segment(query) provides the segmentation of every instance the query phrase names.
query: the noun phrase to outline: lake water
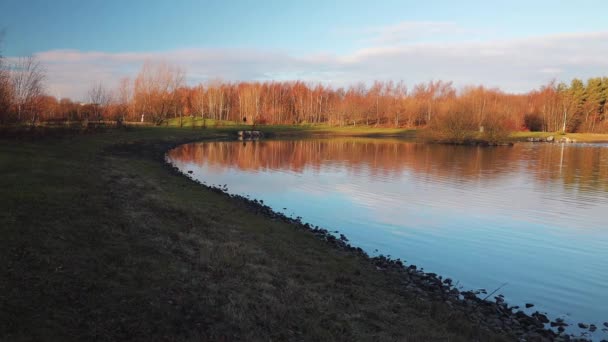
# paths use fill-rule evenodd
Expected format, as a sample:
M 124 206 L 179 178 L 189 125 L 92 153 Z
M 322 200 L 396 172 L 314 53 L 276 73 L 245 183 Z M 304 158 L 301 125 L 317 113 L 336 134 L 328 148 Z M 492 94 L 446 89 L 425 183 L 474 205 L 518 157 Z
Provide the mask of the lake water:
M 608 320 L 608 144 L 542 144 L 523 143 L 510 147 L 491 148 L 421 144 L 389 139 L 334 138 L 330 139 L 276 140 L 237 142 L 211 142 L 187 144 L 169 152 L 167 158 L 183 171 L 193 171 L 193 177 L 210 185 L 227 185 L 230 192 L 262 200 L 274 209 L 290 215 L 303 217 L 303 221 L 345 234 L 353 245 L 361 247 L 370 254 L 384 254 L 455 280 L 465 289 L 485 289 L 489 292 L 507 283 L 500 291 L 511 305 L 536 304 L 526 312 L 547 312 L 552 319 L 562 317 L 569 323 L 595 323 L 599 329 L 590 336 L 596 339 L 608 338 L 602 323 Z

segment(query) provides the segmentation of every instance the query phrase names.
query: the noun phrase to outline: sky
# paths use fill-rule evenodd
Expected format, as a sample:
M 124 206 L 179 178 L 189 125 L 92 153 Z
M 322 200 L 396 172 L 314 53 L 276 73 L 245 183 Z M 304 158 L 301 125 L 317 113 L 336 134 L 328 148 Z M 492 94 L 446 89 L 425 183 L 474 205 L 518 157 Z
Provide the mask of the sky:
M 47 70 L 47 88 L 50 95 L 85 100 L 87 89 L 96 82 L 114 88 L 122 77 L 134 77 L 145 61 L 164 62 L 180 66 L 186 71 L 188 82 L 194 84 L 219 78 L 229 81 L 246 80 L 300 80 L 325 83 L 337 87 L 376 80 L 402 80 L 410 85 L 431 80 L 451 80 L 458 86 L 481 84 L 513 92 L 523 92 L 537 88 L 553 79 L 560 81 L 608 75 L 608 0 L 551 1 L 539 0 L 484 1 L 330 0 L 285 1 L 263 0 L 252 1 L 124 0 L 1 0 L 0 5 L 0 29 L 4 30 L 2 54 L 12 61 L 22 56 L 35 55 Z

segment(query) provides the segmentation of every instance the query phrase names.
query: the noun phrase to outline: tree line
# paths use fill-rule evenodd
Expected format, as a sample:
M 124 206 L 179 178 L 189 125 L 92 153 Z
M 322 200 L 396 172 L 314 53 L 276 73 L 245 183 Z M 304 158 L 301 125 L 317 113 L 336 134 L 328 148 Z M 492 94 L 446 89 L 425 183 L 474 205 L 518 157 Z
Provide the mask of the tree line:
M 522 94 L 514 94 L 482 86 L 472 86 L 456 89 L 452 83 L 439 80 L 408 86 L 404 82 L 377 81 L 372 84 L 359 83 L 346 87 L 333 87 L 322 84 L 297 81 L 234 82 L 213 80 L 193 86 L 187 84 L 185 71 L 177 66 L 164 63 L 145 63 L 133 79 L 123 78 L 113 90 L 100 83 L 90 86 L 86 102 L 78 102 L 65 98 L 59 99 L 44 93 L 45 75 L 43 67 L 33 57 L 21 58 L 11 66 L 0 56 L 0 123 L 28 123 L 34 125 L 41 122 L 81 122 L 98 121 L 141 122 L 159 125 L 167 123 L 169 119 L 178 119 L 179 124 L 197 118 L 204 120 L 233 121 L 249 124 L 326 124 L 336 126 L 429 127 L 450 135 L 465 135 L 469 132 L 483 132 L 488 135 L 517 130 L 608 133 L 608 122 L 606 118 L 608 91 L 608 77 L 592 78 L 586 81 L 575 79 L 568 84 L 552 82 L 538 89 Z

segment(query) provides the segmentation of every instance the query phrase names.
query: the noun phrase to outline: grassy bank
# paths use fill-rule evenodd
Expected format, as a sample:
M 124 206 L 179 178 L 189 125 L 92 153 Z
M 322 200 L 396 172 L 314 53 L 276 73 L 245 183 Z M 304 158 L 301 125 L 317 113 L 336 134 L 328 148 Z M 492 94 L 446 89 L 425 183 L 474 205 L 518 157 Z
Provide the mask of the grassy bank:
M 347 126 L 313 125 L 309 124 L 295 125 L 263 125 L 253 126 L 231 121 L 220 121 L 209 119 L 204 120 L 198 118 L 183 118 L 180 126 L 180 118 L 168 120 L 167 125 L 170 127 L 177 127 L 199 129 L 204 127 L 216 129 L 249 130 L 254 129 L 263 131 L 275 136 L 319 135 L 336 136 L 390 137 L 392 137 L 415 140 L 414 139 L 427 141 L 440 140 L 435 138 L 432 134 L 426 134 L 424 129 L 393 128 L 370 126 Z M 525 141 L 529 138 L 544 138 L 552 136 L 558 140 L 563 137 L 580 142 L 608 142 L 608 134 L 580 133 L 571 133 L 563 134 L 559 132 L 512 132 L 494 142 L 510 142 Z M 479 132 L 469 132 L 467 135 L 472 142 L 478 141 L 479 142 L 486 140 L 483 136 L 477 136 Z M 455 142 L 460 141 L 456 138 Z
M 269 219 L 223 194 L 209 190 L 174 172 L 162 162 L 163 151 L 180 142 L 226 137 L 227 131 L 160 128 L 142 128 L 131 131 L 109 130 L 101 133 L 25 140 L 0 140 L 0 205 L 3 209 L 0 217 L 0 340 L 20 341 L 31 340 L 299 340 L 430 340 L 470 341 L 510 340 L 486 331 L 442 302 L 425 300 L 405 290 L 400 274 L 389 270 L 379 271 L 366 257 L 332 248 L 309 232 L 295 229 L 288 223 Z
M 230 121 L 218 121 L 209 119 L 203 120 L 200 118 L 188 118 L 183 120 L 181 126 L 179 118 L 167 120 L 167 127 L 179 127 L 187 129 L 200 129 L 204 127 L 208 129 L 222 130 L 259 130 L 267 133 L 273 136 L 279 136 L 322 135 L 341 136 L 392 137 L 415 138 L 416 134 L 416 129 L 393 128 L 366 126 L 332 126 L 323 124 L 279 125 L 245 125 L 241 123 Z

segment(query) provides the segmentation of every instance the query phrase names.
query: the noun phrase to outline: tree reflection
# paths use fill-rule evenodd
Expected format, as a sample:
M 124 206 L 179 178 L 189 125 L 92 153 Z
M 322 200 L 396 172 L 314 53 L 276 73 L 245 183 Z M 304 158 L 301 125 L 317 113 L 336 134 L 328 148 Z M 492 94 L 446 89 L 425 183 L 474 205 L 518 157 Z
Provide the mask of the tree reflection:
M 242 171 L 283 170 L 302 172 L 306 169 L 318 170 L 327 165 L 342 165 L 351 172 L 359 173 L 364 171 L 371 176 L 396 177 L 405 172 L 411 172 L 416 176 L 446 178 L 459 182 L 486 181 L 517 172 L 525 172 L 533 175 L 536 180 L 544 182 L 562 182 L 568 188 L 582 190 L 599 190 L 608 191 L 608 147 L 595 145 L 567 146 L 555 144 L 519 144 L 513 147 L 498 147 L 492 148 L 411 143 L 398 140 L 354 138 L 275 140 L 240 142 L 211 142 L 187 144 L 171 151 L 169 155 L 171 159 L 223 169 L 236 168 Z

